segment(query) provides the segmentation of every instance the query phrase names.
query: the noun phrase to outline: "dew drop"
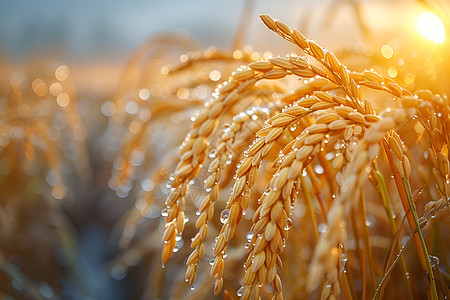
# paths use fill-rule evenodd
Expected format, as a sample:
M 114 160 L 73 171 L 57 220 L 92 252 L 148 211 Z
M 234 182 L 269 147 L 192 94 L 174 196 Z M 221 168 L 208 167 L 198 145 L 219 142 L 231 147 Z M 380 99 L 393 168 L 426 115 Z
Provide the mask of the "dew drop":
M 432 267 L 435 266 L 439 265 L 440 261 L 440 259 L 436 256 L 429 255 L 430 263 Z
M 242 287 L 240 287 L 237 292 L 237 296 L 240 297 L 243 295 L 244 288 Z
M 164 208 L 161 212 L 161 216 L 163 217 L 167 217 L 168 215 L 169 208 L 168 210 L 168 208 Z
M 370 228 L 373 227 L 374 227 L 375 223 L 375 218 L 373 216 L 369 215 L 368 214 L 366 221 L 365 220 L 365 225 Z
M 254 233 L 251 231 L 249 231 L 246 235 L 247 241 L 250 242 L 252 240 Z
M 292 220 L 290 218 L 286 218 L 286 225 L 284 229 L 285 230 L 290 230 L 290 229 L 292 226 Z
M 322 223 L 318 226 L 318 229 L 319 233 L 325 233 L 327 231 L 328 227 L 326 224 Z
M 324 173 L 324 168 L 320 165 L 318 164 L 314 166 L 314 171 L 317 173 L 315 174 L 319 174 L 319 175 Z
M 222 224 L 224 224 L 228 221 L 229 215 L 229 211 L 230 210 L 226 209 L 222 211 L 220 216 L 220 220 Z
M 216 259 L 211 259 L 209 262 L 210 265 L 212 266 L 214 264 L 215 260 Z
M 192 291 L 196 288 L 192 285 L 191 287 L 190 287 L 191 292 Z

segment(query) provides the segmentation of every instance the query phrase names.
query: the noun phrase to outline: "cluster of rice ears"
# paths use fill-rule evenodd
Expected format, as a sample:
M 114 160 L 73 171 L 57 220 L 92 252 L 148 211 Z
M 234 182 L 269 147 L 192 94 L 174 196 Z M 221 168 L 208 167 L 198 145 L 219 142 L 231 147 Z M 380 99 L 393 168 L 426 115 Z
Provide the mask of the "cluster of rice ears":
M 441 299 L 449 295 L 449 204 L 447 194 L 449 179 L 448 147 L 450 123 L 448 97 L 425 90 L 409 91 L 390 78 L 369 70 L 358 72 L 350 70 L 332 53 L 285 24 L 266 15 L 260 18 L 269 29 L 297 47 L 299 53 L 282 56 L 261 55 L 248 49 L 227 54 L 212 47 L 206 51 L 182 56 L 180 64 L 165 66 L 150 76 L 158 77 L 159 85 L 141 95 L 140 114 L 130 122 L 110 185 L 120 194 L 127 195 L 136 176 L 136 167 L 146 163 L 151 166 L 135 206 L 126 214 L 120 244 L 124 252 L 116 263 L 131 266 L 136 256 L 160 251 L 164 273 L 153 259 L 146 297 L 210 298 L 213 293 L 231 299 L 299 298 L 342 299 L 416 298 Z M 230 71 L 234 70 L 228 80 L 218 85 L 209 100 L 196 96 L 199 90 L 213 88 L 218 77 Z M 143 217 L 157 219 L 161 205 L 162 222 L 152 222 L 137 236 L 137 229 Z M 182 264 L 186 265 L 184 281 L 176 275 Z M 187 127 L 188 114 L 197 111 Z M 151 148 L 163 154 L 151 155 Z M 186 293 L 186 287 L 191 287 L 192 292 Z

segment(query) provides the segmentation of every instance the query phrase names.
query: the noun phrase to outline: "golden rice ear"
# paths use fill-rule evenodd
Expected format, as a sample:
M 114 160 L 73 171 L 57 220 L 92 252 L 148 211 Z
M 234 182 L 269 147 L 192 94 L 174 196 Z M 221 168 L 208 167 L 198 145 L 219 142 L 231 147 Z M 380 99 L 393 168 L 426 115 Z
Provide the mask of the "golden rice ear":
M 207 78 L 214 80 L 220 78 L 210 101 L 206 102 L 192 119 L 191 127 L 180 149 L 178 163 L 169 184 L 165 210 L 166 224 L 162 229 L 163 248 L 162 261 L 166 263 L 178 249 L 184 229 L 183 242 L 191 232 L 190 253 L 185 256 L 186 269 L 185 280 L 191 285 L 200 286 L 202 295 L 208 279 L 201 273 L 208 272 L 214 283 L 213 291 L 217 296 L 223 289 L 225 298 L 233 298 L 229 293 L 238 281 L 243 285 L 236 293 L 244 299 L 266 298 L 270 293 L 276 299 L 283 299 L 284 294 L 297 296 L 304 293 L 304 297 L 338 298 L 342 290 L 348 297 L 359 297 L 360 291 L 353 286 L 359 281 L 369 285 L 362 288 L 365 292 L 378 287 L 377 271 L 390 266 L 396 251 L 402 251 L 392 239 L 398 233 L 397 222 L 391 212 L 407 215 L 408 228 L 422 228 L 447 205 L 447 184 L 449 169 L 446 133 L 450 123 L 445 112 L 450 111 L 445 97 L 423 89 L 414 94 L 401 87 L 392 77 L 380 75 L 371 68 L 361 72 L 351 71 L 331 52 L 288 25 L 267 15 L 261 15 L 260 20 L 272 31 L 299 48 L 305 57 L 292 54 L 282 56 L 262 55 L 239 50 L 222 54 L 213 49 L 182 57 L 182 64 L 168 65 L 161 71 L 165 77 L 181 75 L 193 65 Z M 417 190 L 420 179 L 430 185 L 427 197 L 436 199 L 423 206 L 425 214 L 416 221 L 409 216 L 416 207 L 407 203 L 408 193 Z M 222 63 L 233 60 L 241 65 L 225 79 L 223 70 L 216 70 L 216 59 Z M 350 272 L 356 279 L 351 283 L 346 272 L 356 265 L 364 265 L 364 272 Z M 393 248 L 390 254 L 370 250 L 380 244 Z M 192 91 L 180 90 L 176 95 L 179 99 L 196 93 Z M 290 285 L 282 286 L 281 281 L 303 283 L 294 290 Z M 424 249 L 416 248 L 422 263 L 427 260 Z M 244 262 L 244 278 L 233 275 Z M 187 216 L 196 210 L 195 222 L 186 223 Z M 213 73 L 202 69 L 202 63 L 214 66 Z M 421 158 L 423 148 L 430 148 L 425 159 Z M 419 275 L 429 270 L 412 267 Z M 187 80 L 190 89 L 196 89 L 196 83 Z M 415 279 L 407 278 L 402 283 L 406 286 Z M 393 106 L 388 108 L 380 106 L 378 99 L 384 103 Z M 378 261 L 388 261 L 387 266 L 380 266 Z M 182 112 L 190 111 L 195 106 L 187 106 Z
M 277 27 L 275 20 L 274 20 L 268 15 L 263 14 L 259 16 L 260 18 L 267 27 L 271 30 L 276 31 Z

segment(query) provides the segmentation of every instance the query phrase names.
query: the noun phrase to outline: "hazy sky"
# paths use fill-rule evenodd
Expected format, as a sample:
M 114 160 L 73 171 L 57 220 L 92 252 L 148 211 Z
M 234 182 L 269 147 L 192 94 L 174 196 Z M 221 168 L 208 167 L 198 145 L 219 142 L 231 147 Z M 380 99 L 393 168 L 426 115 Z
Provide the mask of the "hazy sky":
M 230 47 L 242 13 L 245 1 L 241 0 L 216 1 L 210 0 L 195 0 L 191 1 L 179 0 L 136 0 L 130 1 L 108 0 L 30 0 L 26 1 L 10 0 L 0 0 L 0 51 L 7 53 L 8 57 L 22 59 L 35 52 L 39 53 L 57 50 L 64 54 L 65 58 L 83 59 L 96 57 L 111 58 L 126 56 L 141 43 L 157 33 L 168 32 L 188 33 L 205 45 L 214 44 L 220 47 Z M 259 24 L 256 16 L 260 13 L 270 13 L 287 21 L 298 20 L 298 15 L 294 19 L 295 12 L 299 13 L 300 6 L 312 1 L 287 0 L 278 2 L 269 0 L 256 0 L 250 27 Z

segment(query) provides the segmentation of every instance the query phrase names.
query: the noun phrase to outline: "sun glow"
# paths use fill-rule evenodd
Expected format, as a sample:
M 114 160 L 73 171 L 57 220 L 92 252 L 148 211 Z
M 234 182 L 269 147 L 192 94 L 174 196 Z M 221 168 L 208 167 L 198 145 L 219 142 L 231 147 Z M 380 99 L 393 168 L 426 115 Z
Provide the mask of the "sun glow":
M 425 38 L 432 42 L 437 43 L 442 43 L 446 40 L 444 26 L 440 18 L 436 15 L 430 12 L 425 12 L 418 16 L 416 23 L 417 28 L 419 33 Z

